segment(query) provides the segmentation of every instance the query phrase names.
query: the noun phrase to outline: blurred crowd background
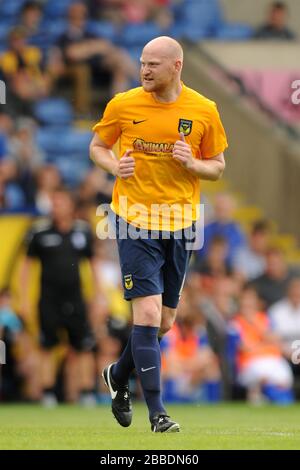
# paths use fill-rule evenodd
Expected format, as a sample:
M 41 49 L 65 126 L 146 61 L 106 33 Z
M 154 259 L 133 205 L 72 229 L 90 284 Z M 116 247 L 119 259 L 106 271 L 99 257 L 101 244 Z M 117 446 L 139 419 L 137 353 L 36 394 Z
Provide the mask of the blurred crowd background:
M 131 318 L 130 304 L 123 300 L 116 241 L 101 238 L 105 225 L 96 207 L 110 202 L 114 179 L 90 163 L 88 152 L 92 126 L 99 118 L 107 102 L 114 94 L 139 85 L 139 59 L 143 45 L 157 35 L 170 35 L 182 43 L 185 53 L 184 82 L 217 102 L 229 136 L 226 177 L 218 183 L 203 183 L 201 199 L 205 209 L 205 247 L 194 253 L 180 303 L 176 325 L 161 343 L 164 399 L 170 402 L 217 402 L 221 400 L 246 400 L 257 405 L 266 401 L 287 405 L 300 398 L 300 220 L 299 216 L 300 106 L 292 98 L 292 82 L 300 80 L 299 53 L 299 1 L 285 2 L 222 0 L 43 0 L 0 0 L 0 79 L 6 84 L 6 104 L 0 104 L 0 339 L 5 343 L 6 363 L 0 366 L 0 401 L 42 402 L 46 406 L 54 406 L 58 402 L 79 402 L 89 407 L 109 400 L 100 376 L 103 366 L 117 359 L 127 341 Z M 131 386 L 137 399 L 142 395 L 134 375 Z M 51 335 L 58 323 L 67 327 L 69 335 L 63 330 Z

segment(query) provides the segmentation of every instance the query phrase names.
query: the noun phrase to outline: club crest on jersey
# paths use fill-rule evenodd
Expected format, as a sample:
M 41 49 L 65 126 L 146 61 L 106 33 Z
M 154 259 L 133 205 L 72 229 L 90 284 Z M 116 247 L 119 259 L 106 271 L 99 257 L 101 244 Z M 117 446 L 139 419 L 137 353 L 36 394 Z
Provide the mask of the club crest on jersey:
M 130 273 L 129 275 L 125 275 L 124 278 L 125 287 L 127 290 L 131 290 L 133 287 L 133 283 L 132 276 Z
M 185 119 L 179 119 L 179 123 L 178 128 L 179 133 L 183 133 L 185 135 L 183 136 L 188 136 L 191 132 L 192 128 L 192 125 L 193 121 Z

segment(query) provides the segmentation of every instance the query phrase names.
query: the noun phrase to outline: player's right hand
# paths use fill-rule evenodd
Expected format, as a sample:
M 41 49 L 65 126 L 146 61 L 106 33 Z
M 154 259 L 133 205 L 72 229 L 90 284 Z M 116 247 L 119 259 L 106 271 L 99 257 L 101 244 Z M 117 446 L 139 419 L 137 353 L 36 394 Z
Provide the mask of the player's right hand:
M 133 151 L 132 149 L 128 149 L 124 154 L 119 161 L 117 176 L 123 179 L 127 179 L 133 176 L 135 167 L 135 162 L 134 158 L 130 156 Z

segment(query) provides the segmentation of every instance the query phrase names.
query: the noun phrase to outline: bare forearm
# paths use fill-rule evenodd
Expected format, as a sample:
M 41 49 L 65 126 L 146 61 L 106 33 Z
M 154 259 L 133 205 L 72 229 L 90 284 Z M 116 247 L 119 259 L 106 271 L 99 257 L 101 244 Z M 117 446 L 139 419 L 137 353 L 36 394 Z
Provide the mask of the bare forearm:
M 190 172 L 194 174 L 200 178 L 204 180 L 216 181 L 216 180 L 220 179 L 224 171 L 225 166 L 223 162 L 217 161 L 212 161 L 208 159 L 206 160 L 200 160 L 194 159 L 193 163 L 189 169 Z
M 115 176 L 117 175 L 118 167 L 118 161 L 112 150 L 99 146 L 91 146 L 90 149 L 90 157 L 95 164 L 107 172 L 110 173 Z

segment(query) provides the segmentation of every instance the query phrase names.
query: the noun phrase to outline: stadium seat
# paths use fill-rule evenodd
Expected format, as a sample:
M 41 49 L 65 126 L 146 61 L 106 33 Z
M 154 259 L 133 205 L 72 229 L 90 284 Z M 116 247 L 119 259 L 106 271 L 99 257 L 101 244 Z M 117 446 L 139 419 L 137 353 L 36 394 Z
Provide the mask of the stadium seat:
M 9 32 L 11 29 L 12 25 L 5 22 L 1 22 L 0 25 L 0 43 L 2 43 L 4 45 L 6 42 L 7 37 Z
M 246 40 L 250 39 L 253 35 L 253 29 L 250 25 L 233 23 L 231 24 L 225 24 L 219 27 L 216 32 L 216 38 L 218 39 L 231 41 L 238 40 Z
M 81 131 L 76 130 L 69 127 L 64 127 L 53 126 L 47 127 L 38 130 L 37 135 L 37 143 L 43 150 L 46 153 L 47 161 L 52 163 L 58 161 L 60 156 L 74 156 L 82 161 L 88 161 L 88 154 L 89 144 L 92 136 L 91 132 Z
M 42 124 L 47 125 L 52 125 L 65 126 L 70 125 L 73 119 L 73 111 L 71 106 L 69 102 L 62 98 L 48 98 L 38 102 L 34 107 L 34 115 L 38 121 Z
M 123 46 L 128 48 L 141 46 L 142 47 L 149 41 L 154 38 L 161 35 L 161 30 L 157 26 L 157 25 L 151 22 L 140 24 L 127 24 L 123 30 L 119 38 L 119 42 L 120 46 Z
M 62 18 L 66 16 L 69 7 L 74 0 L 48 0 L 48 1 L 45 6 L 44 13 L 45 17 L 48 18 Z
M 104 38 L 113 42 L 116 40 L 116 31 L 114 26 L 111 22 L 107 21 L 89 21 L 87 25 L 87 31 L 92 34 L 100 38 Z
M 11 19 L 13 18 L 17 19 L 17 15 L 18 16 L 21 9 L 26 0 L 2 0 L 0 3 L 0 16 L 1 20 Z
M 191 40 L 196 40 L 205 37 L 213 36 L 215 32 L 223 23 L 222 12 L 218 0 L 186 0 L 184 8 L 182 12 L 183 15 L 181 21 L 184 26 L 184 36 Z M 199 32 L 197 36 L 197 28 Z
M 66 157 L 62 156 L 57 159 L 55 163 L 64 181 L 68 186 L 73 187 L 78 186 L 90 168 L 90 164 L 88 158 L 84 161 L 81 160 L 73 156 Z

